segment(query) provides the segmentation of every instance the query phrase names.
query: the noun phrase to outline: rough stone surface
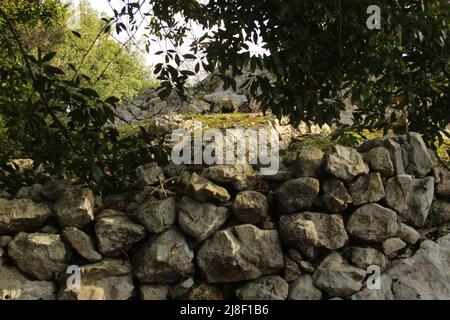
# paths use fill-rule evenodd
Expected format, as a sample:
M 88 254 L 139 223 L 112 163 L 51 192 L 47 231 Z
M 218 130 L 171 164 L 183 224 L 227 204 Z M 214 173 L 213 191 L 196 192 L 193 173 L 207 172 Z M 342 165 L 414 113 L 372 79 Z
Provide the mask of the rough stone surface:
M 351 249 L 351 263 L 360 268 L 366 271 L 368 267 L 374 265 L 379 267 L 381 271 L 385 270 L 388 264 L 388 261 L 384 254 L 377 250 L 373 248 L 367 247 L 368 248 L 360 247 L 356 247 Z
M 438 200 L 433 203 L 431 210 L 430 208 L 430 213 L 427 220 L 427 225 L 432 226 L 440 226 L 445 224 L 446 223 L 450 222 L 450 202 L 443 201 L 439 200 Z
M 233 204 L 233 212 L 235 217 L 240 221 L 244 223 L 251 223 L 256 224 L 260 223 L 264 220 L 267 215 L 269 209 L 269 205 L 266 197 L 262 193 L 255 191 L 250 190 L 241 192 L 237 195 L 235 200 Z
M 145 228 L 141 225 L 132 222 L 130 218 L 119 212 L 116 212 L 112 210 L 108 210 L 108 214 L 98 219 L 95 226 L 95 231 L 98 243 L 99 250 L 104 256 L 114 257 L 122 255 L 132 247 L 135 243 L 141 241 L 145 236 Z
M 29 199 L 21 199 L 11 200 L 0 198 L 0 234 L 5 234 L 14 233 L 22 231 L 31 231 L 32 229 L 39 228 L 52 214 L 50 209 L 46 204 L 40 203 L 36 203 Z
M 354 178 L 360 175 L 369 173 L 369 167 L 364 162 L 362 157 L 355 149 L 337 145 L 333 147 L 330 153 L 327 154 L 326 159 L 326 163 L 325 167 L 327 171 L 335 177 L 342 180 L 346 181 L 350 181 Z
M 96 262 L 102 260 L 102 255 L 96 251 L 94 245 L 94 241 L 84 232 L 74 227 L 69 227 L 64 229 L 63 233 L 66 238 L 74 250 L 81 256 L 90 262 Z
M 168 296 L 170 289 L 170 287 L 166 285 L 159 285 L 155 284 L 157 285 L 142 285 L 140 289 L 140 296 L 141 300 L 168 300 Z
M 435 171 L 436 180 L 436 194 L 439 196 L 446 197 L 450 197 L 450 173 L 449 171 L 444 169 L 440 169 Z
M 409 244 L 415 244 L 420 238 L 420 234 L 413 228 L 403 223 L 399 223 L 399 228 L 397 233 L 397 237 Z
M 81 283 L 80 289 L 63 287 L 57 297 L 62 300 L 127 300 L 131 298 L 133 294 L 134 288 L 133 280 L 131 272 L 131 266 L 128 262 L 121 260 L 106 259 L 94 264 L 86 265 L 80 267 Z
M 319 149 L 315 147 L 311 146 L 305 146 L 297 151 L 296 160 L 296 165 L 294 175 L 299 178 L 302 177 L 316 177 L 317 172 L 324 162 L 324 158 L 325 154 Z
M 323 206 L 331 212 L 336 213 L 341 212 L 347 209 L 348 204 L 352 203 L 353 200 L 344 184 L 340 180 L 334 179 L 330 179 L 325 182 L 322 186 L 322 190 L 323 194 L 320 200 Z
M 94 220 L 93 209 L 95 205 L 95 200 L 92 191 L 86 188 L 82 189 L 74 188 L 76 189 L 69 189 L 64 192 L 55 204 L 54 210 L 61 225 L 67 227 L 71 226 L 79 228 L 84 226 Z
M 398 229 L 397 218 L 397 214 L 393 211 L 376 204 L 367 204 L 357 209 L 350 217 L 347 223 L 347 231 L 352 235 L 360 239 L 368 241 L 382 241 L 387 239 L 396 235 Z
M 179 298 L 185 300 L 225 300 L 225 296 L 222 290 L 217 286 L 205 283 L 202 283 L 195 285 L 184 295 Z
M 188 276 L 194 274 L 194 266 L 192 261 L 194 257 L 194 253 L 189 247 L 183 234 L 178 228 L 173 227 L 163 233 L 150 238 L 135 255 L 133 260 L 135 276 L 143 283 L 175 283 Z
M 312 178 L 300 178 L 298 179 L 290 180 L 281 185 L 276 191 L 275 194 L 278 210 L 282 214 L 289 214 L 301 211 L 302 210 L 310 208 L 313 204 L 319 192 L 320 187 L 318 179 Z
M 391 259 L 397 256 L 398 252 L 405 248 L 406 247 L 406 243 L 399 238 L 392 238 L 385 240 L 383 243 L 383 250 L 386 256 Z
M 162 200 L 151 198 L 143 203 L 141 206 L 139 206 L 135 213 L 137 220 L 145 226 L 147 230 L 151 233 L 159 233 L 163 232 L 167 230 L 175 223 L 176 217 L 176 206 L 174 198 L 171 197 L 166 199 Z
M 161 167 L 159 167 L 157 163 L 153 162 L 138 167 L 136 170 L 136 175 L 138 182 L 141 186 L 154 185 L 160 184 L 160 181 L 164 181 L 165 177 Z
M 319 236 L 313 221 L 306 220 L 302 214 L 297 215 L 285 215 L 280 217 L 279 224 L 280 240 L 286 245 L 293 248 L 296 248 L 303 252 L 307 251 L 316 246 L 319 241 Z
M 357 180 L 350 184 L 350 191 L 353 201 L 353 205 L 360 205 L 370 203 L 374 203 L 384 199 L 386 195 L 383 183 L 381 179 L 381 175 L 377 172 L 378 173 L 373 173 L 359 177 Z
M 450 297 L 450 234 L 435 241 L 427 240 L 422 242 L 420 248 L 412 257 L 402 260 L 389 270 L 387 271 L 387 275 L 394 281 L 392 287 L 395 299 L 406 300 L 414 300 L 418 299 L 427 300 L 448 300 Z
M 233 185 L 236 190 L 241 191 L 245 190 L 252 189 L 258 184 L 261 179 L 260 174 L 253 170 L 252 166 L 245 164 L 239 164 L 235 165 L 217 165 L 207 168 L 202 174 L 205 178 L 219 183 L 227 183 Z
M 227 190 L 227 189 L 217 185 L 206 179 L 194 173 L 191 177 L 189 181 L 188 185 L 186 189 L 188 194 L 192 196 L 195 199 L 201 202 L 207 201 L 209 200 L 219 202 L 224 202 L 229 201 L 231 197 Z
M 431 171 L 435 164 L 431 158 L 427 148 L 420 134 L 416 133 L 409 133 L 409 140 L 410 148 L 409 153 L 409 171 L 416 175 L 418 177 L 425 177 Z
M 275 276 L 265 276 L 249 282 L 239 287 L 236 291 L 236 296 L 241 300 L 286 300 L 288 295 L 289 285 L 284 279 L 279 276 L 273 275 Z
M 339 253 L 333 252 L 324 259 L 317 269 L 313 276 L 315 286 L 333 296 L 341 297 L 350 295 L 358 291 L 362 288 L 363 283 L 362 283 L 366 275 L 366 271 L 352 266 L 345 262 L 341 255 Z
M 369 166 L 372 172 L 376 172 L 380 173 L 383 177 L 389 177 L 393 175 L 395 171 L 394 170 L 394 166 L 388 149 L 384 147 L 378 147 L 373 149 L 372 149 L 363 155 L 365 162 L 369 164 Z
M 298 279 L 289 284 L 289 297 L 288 295 L 289 300 L 321 300 L 322 296 L 322 292 L 314 286 L 313 279 L 310 275 L 303 275 Z
M 19 268 L 34 279 L 41 280 L 53 280 L 56 275 L 65 272 L 67 267 L 66 258 L 67 251 L 59 235 L 35 233 L 31 234 L 22 232 L 17 234 L 14 238 L 8 245 L 8 254 Z
M 275 273 L 284 267 L 284 261 L 281 247 L 276 230 L 261 230 L 252 225 L 240 225 L 228 229 L 217 232 L 213 237 L 205 242 L 199 250 L 197 257 L 197 262 L 201 272 L 209 283 L 232 282 L 255 279 L 261 276 Z
M 387 181 L 386 188 L 386 201 L 389 207 L 393 208 L 398 213 L 400 218 L 406 219 L 408 212 L 408 203 L 409 195 L 412 189 L 413 181 L 413 177 L 406 174 L 402 174 L 391 178 Z
M 188 197 L 184 197 L 178 206 L 178 223 L 181 229 L 187 234 L 199 241 L 203 241 L 208 238 L 218 230 L 226 221 L 229 215 L 229 209 L 224 207 L 219 207 L 211 203 L 200 203 Z

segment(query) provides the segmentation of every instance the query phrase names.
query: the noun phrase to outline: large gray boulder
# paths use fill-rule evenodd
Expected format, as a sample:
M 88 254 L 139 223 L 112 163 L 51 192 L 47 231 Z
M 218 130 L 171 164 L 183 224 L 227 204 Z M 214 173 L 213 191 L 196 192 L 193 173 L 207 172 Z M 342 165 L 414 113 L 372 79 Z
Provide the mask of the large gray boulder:
M 450 222 L 450 202 L 442 201 L 443 200 L 438 200 L 434 202 L 430 210 L 430 213 L 427 220 L 427 226 L 437 227 L 438 226 L 444 225 L 446 223 Z
M 366 275 L 366 271 L 348 264 L 339 253 L 333 252 L 323 260 L 315 272 L 313 276 L 315 286 L 333 296 L 341 297 L 350 295 L 362 289 L 363 281 Z
M 55 276 L 64 272 L 67 266 L 66 257 L 67 253 L 66 248 L 61 239 L 60 235 L 36 233 L 30 234 L 22 232 L 16 235 L 13 240 L 8 243 L 8 254 L 19 268 L 34 279 L 41 280 L 53 280 Z
M 298 249 L 304 254 L 311 258 L 313 257 L 315 247 L 325 248 L 329 250 L 336 250 L 345 246 L 349 240 L 345 229 L 343 220 L 341 215 L 335 214 L 328 214 L 312 212 L 305 212 L 305 213 L 281 216 L 280 219 L 280 238 L 288 245 Z
M 175 223 L 176 217 L 176 206 L 174 197 L 169 197 L 169 198 L 162 200 L 151 198 L 138 207 L 135 213 L 137 220 L 145 226 L 147 230 L 151 233 L 159 233 L 163 232 L 167 230 Z
M 288 295 L 289 285 L 284 279 L 279 276 L 275 275 L 269 276 L 264 276 L 255 280 L 250 281 L 240 286 L 236 291 L 236 296 L 241 300 L 286 300 Z
M 351 249 L 351 263 L 360 268 L 364 270 L 371 266 L 378 266 L 382 272 L 385 270 L 387 266 L 389 261 L 384 255 L 384 254 L 377 250 L 373 248 L 367 247 L 355 247 Z
M 176 283 L 182 279 L 194 274 L 194 266 L 192 261 L 194 257 L 194 252 L 189 248 L 184 235 L 177 227 L 172 228 L 160 234 L 154 236 L 149 239 L 135 255 L 133 261 L 135 276 L 143 283 Z
M 226 189 L 213 183 L 207 179 L 200 176 L 195 173 L 193 173 L 186 188 L 186 192 L 195 199 L 201 202 L 212 201 L 221 203 L 229 201 L 231 197 Z
M 450 300 L 450 234 L 435 241 L 427 240 L 422 242 L 418 251 L 412 256 L 406 259 L 400 260 L 395 266 L 388 270 L 386 274 L 393 280 L 392 289 L 395 299 L 404 300 L 414 300 L 418 299 L 423 300 Z
M 251 165 L 245 164 L 238 164 L 234 165 L 218 165 L 212 166 L 208 168 L 203 171 L 202 176 L 212 181 L 219 183 L 224 183 L 233 185 L 236 190 L 241 191 L 245 190 L 254 189 L 261 180 L 261 176 L 258 172 L 254 171 Z
M 443 169 L 435 169 L 436 183 L 436 194 L 439 196 L 446 197 L 450 197 L 450 173 L 447 169 L 441 168 Z
M 352 180 L 356 177 L 360 175 L 369 173 L 369 169 L 368 165 L 364 162 L 362 157 L 355 149 L 338 145 L 335 145 L 332 149 L 326 156 L 325 167 L 326 171 L 332 175 L 337 178 L 348 182 Z
M 263 275 L 269 275 L 280 271 L 284 266 L 284 260 L 282 252 L 282 248 L 278 238 L 278 234 L 276 230 L 261 230 L 252 225 L 241 225 L 217 232 L 212 238 L 204 242 L 198 252 L 197 261 L 200 270 L 204 277 L 208 283 L 233 282 L 255 279 Z
M 67 227 L 73 226 L 79 228 L 88 224 L 94 220 L 93 210 L 95 205 L 95 199 L 91 190 L 87 188 L 79 189 L 81 188 L 71 188 L 64 191 L 55 204 L 54 210 L 59 221 L 62 226 Z
M 340 180 L 334 179 L 330 179 L 325 182 L 322 186 L 322 190 L 323 194 L 320 198 L 320 204 L 330 211 L 330 212 L 337 213 L 341 212 L 347 209 L 348 204 L 353 202 L 352 198 L 344 184 Z
M 262 222 L 266 217 L 269 209 L 269 205 L 266 196 L 261 193 L 256 191 L 249 190 L 241 192 L 237 195 L 232 207 L 234 215 L 238 220 L 244 223 L 248 223 L 257 224 Z
M 116 257 L 122 255 L 132 247 L 136 243 L 143 239 L 146 233 L 143 226 L 135 223 L 128 217 L 124 214 L 113 210 L 106 210 L 101 213 L 101 217 L 97 219 L 95 226 L 95 231 L 98 243 L 99 251 L 104 255 L 110 257 Z
M 296 177 L 317 177 L 317 172 L 322 165 L 324 161 L 324 157 L 325 155 L 322 150 L 312 146 L 305 146 L 297 151 L 295 162 L 295 168 L 294 173 Z
M 365 162 L 368 163 L 370 168 L 372 172 L 376 172 L 380 173 L 383 177 L 389 177 L 393 175 L 395 171 L 394 169 L 394 165 L 391 159 L 390 152 L 387 148 L 383 147 L 377 147 L 372 149 L 363 155 Z
M 398 229 L 397 214 L 392 210 L 383 207 L 377 204 L 367 204 L 357 209 L 350 217 L 347 223 L 347 231 L 352 235 L 360 239 L 368 241 L 376 241 L 381 242 L 396 235 Z
M 49 207 L 43 203 L 36 203 L 29 199 L 21 199 L 11 200 L 0 198 L 0 234 L 10 234 L 22 231 L 31 231 L 38 228 L 50 217 L 52 213 Z
M 314 178 L 297 178 L 299 179 L 290 180 L 282 184 L 275 192 L 275 197 L 279 214 L 290 214 L 311 208 L 319 192 L 320 186 L 319 181 Z
M 178 223 L 181 229 L 187 234 L 199 241 L 203 241 L 208 238 L 218 230 L 226 221 L 229 215 L 229 209 L 224 207 L 219 207 L 211 203 L 199 203 L 188 197 L 184 197 L 178 205 Z
M 90 262 L 96 262 L 102 259 L 102 255 L 96 251 L 93 239 L 84 232 L 74 227 L 69 227 L 64 229 L 63 233 L 66 238 L 74 250 L 81 256 Z
M 360 205 L 370 203 L 374 203 L 384 199 L 386 195 L 383 183 L 379 172 L 366 175 L 360 177 L 350 184 L 350 191 L 354 206 L 355 205 Z
M 431 157 L 425 144 L 420 134 L 411 132 L 413 133 L 409 133 L 408 140 L 410 146 L 408 155 L 409 160 L 409 164 L 408 171 L 412 173 L 417 177 L 425 177 L 436 165 Z
M 309 275 L 302 275 L 300 278 L 294 281 L 289 284 L 289 291 L 288 300 L 321 300 L 322 296 L 322 292 L 316 288 L 313 282 L 313 278 Z
M 4 265 L 0 259 L 0 300 L 55 300 L 56 298 L 55 294 L 56 286 L 54 282 L 48 281 L 33 281 L 26 278 L 16 267 Z
M 129 262 L 122 260 L 106 259 L 94 264 L 81 266 L 79 270 L 81 276 L 79 289 L 67 287 L 68 281 L 63 281 L 64 284 L 58 295 L 59 300 L 127 300 L 131 298 L 134 291 L 133 279 L 131 271 L 131 266 Z

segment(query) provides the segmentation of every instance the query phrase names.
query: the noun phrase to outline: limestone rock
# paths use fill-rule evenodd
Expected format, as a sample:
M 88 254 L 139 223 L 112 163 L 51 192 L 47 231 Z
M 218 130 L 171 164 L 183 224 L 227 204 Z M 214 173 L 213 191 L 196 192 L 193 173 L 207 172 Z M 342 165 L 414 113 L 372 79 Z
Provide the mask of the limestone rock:
M 76 188 L 69 189 L 62 193 L 62 194 L 56 203 L 55 202 L 54 210 L 59 221 L 62 226 L 67 227 L 71 226 L 79 228 L 84 226 L 94 220 L 93 209 L 95 205 L 95 201 L 94 196 L 91 190 L 86 188 L 82 189 Z
M 81 256 L 90 262 L 96 262 L 102 259 L 102 256 L 96 251 L 94 246 L 94 242 L 87 234 L 80 230 L 74 227 L 69 227 L 64 229 L 63 233 L 66 238 L 74 250 Z
M 351 251 L 351 263 L 360 268 L 366 271 L 368 267 L 374 265 L 379 267 L 381 271 L 385 270 L 388 264 L 388 261 L 384 255 L 384 254 L 377 250 L 372 248 L 354 247 Z
M 192 261 L 194 257 L 194 253 L 189 247 L 183 234 L 178 228 L 173 227 L 163 233 L 156 235 L 150 238 L 135 255 L 133 260 L 135 276 L 143 283 L 176 283 L 182 279 L 194 273 L 194 266 Z
M 226 221 L 229 215 L 229 209 L 224 207 L 219 207 L 211 203 L 200 203 L 195 201 L 188 197 L 183 197 L 182 201 L 178 205 L 178 224 L 185 233 L 193 237 L 198 241 L 203 241 L 208 238 L 218 230 Z
M 366 163 L 368 163 L 371 171 L 380 173 L 383 177 L 391 177 L 394 173 L 394 166 L 391 159 L 390 153 L 388 149 L 384 147 L 377 147 L 365 153 L 363 157 Z
M 22 231 L 31 231 L 32 229 L 39 228 L 51 215 L 51 210 L 46 204 L 40 203 L 36 203 L 28 199 L 21 199 L 11 200 L 0 198 L 0 234 L 10 234 Z
M 310 275 L 302 275 L 299 279 L 289 284 L 289 300 L 321 300 L 322 296 L 322 292 L 314 286 L 313 279 Z
M 41 194 L 41 190 L 43 186 L 41 184 L 37 183 L 38 184 L 33 184 L 32 186 L 26 187 L 21 187 L 17 193 L 15 197 L 15 198 L 20 199 L 30 199 L 36 202 L 40 202 L 44 200 Z
M 343 183 L 339 180 L 335 179 L 330 179 L 325 182 L 322 186 L 322 190 L 323 194 L 321 197 L 321 202 L 325 208 L 334 213 L 338 213 L 343 211 L 347 209 L 347 205 L 353 202 L 353 200 Z
M 281 245 L 278 238 L 278 234 L 276 230 L 261 230 L 254 226 L 245 224 L 247 225 L 241 225 L 217 232 L 213 237 L 205 242 L 199 250 L 197 257 L 197 263 L 201 271 L 208 283 L 233 282 L 255 279 L 261 276 L 276 273 L 284 267 L 284 262 Z
M 346 181 L 350 181 L 354 178 L 360 175 L 369 173 L 369 167 L 364 162 L 361 156 L 355 149 L 338 145 L 335 145 L 332 149 L 326 156 L 326 163 L 325 167 L 327 171 L 335 177 L 342 180 Z
M 260 223 L 264 220 L 267 215 L 269 209 L 269 205 L 266 197 L 262 193 L 255 191 L 250 190 L 241 192 L 237 195 L 235 200 L 233 204 L 233 212 L 235 217 L 240 221 L 244 223 L 251 223 L 256 224 Z
M 350 217 L 347 223 L 347 231 L 352 235 L 367 241 L 382 241 L 394 236 L 397 232 L 398 228 L 397 220 L 397 216 L 395 212 L 389 209 L 383 207 L 377 204 L 367 204 L 357 209 Z
M 291 259 L 290 259 L 286 254 L 284 258 L 285 262 L 285 266 L 283 272 L 283 279 L 288 282 L 290 282 L 298 279 L 301 275 L 302 274 L 297 263 Z
M 201 283 L 195 285 L 184 295 L 179 298 L 185 300 L 225 300 L 225 296 L 222 290 L 217 286 L 205 283 Z
M 251 166 L 247 164 L 238 164 L 236 165 L 218 165 L 212 166 L 206 169 L 202 174 L 205 178 L 218 183 L 225 183 L 232 184 L 236 190 L 240 191 L 252 189 L 258 184 L 261 179 L 260 173 L 255 172 Z
M 296 177 L 316 177 L 318 169 L 321 167 L 324 161 L 324 153 L 319 149 L 315 147 L 311 146 L 305 146 L 297 151 L 296 160 L 295 172 L 294 173 Z
M 136 170 L 136 175 L 138 182 L 141 186 L 156 185 L 165 180 L 165 177 L 163 172 L 156 162 L 152 162 L 138 167 Z
M 175 223 L 176 217 L 176 210 L 175 199 L 171 197 L 163 200 L 158 200 L 154 198 L 151 198 L 138 207 L 135 213 L 137 220 L 145 226 L 147 230 L 151 233 L 159 233 L 163 232 L 167 230 Z
M 168 300 L 168 296 L 170 289 L 170 287 L 166 285 L 160 285 L 154 284 L 156 285 L 142 285 L 140 289 L 140 296 L 141 300 Z
M 345 262 L 341 255 L 339 253 L 333 252 L 324 259 L 315 272 L 313 277 L 315 286 L 333 296 L 341 297 L 350 295 L 358 291 L 362 288 L 363 283 L 362 283 L 366 275 L 365 271 L 359 268 L 354 267 Z
M 432 226 L 440 226 L 446 223 L 450 222 L 450 202 L 443 201 L 439 200 L 438 200 L 433 203 L 433 204 L 430 210 L 430 213 L 427 220 L 427 225 Z
M 0 300 L 56 300 L 56 295 L 55 297 L 56 286 L 54 282 L 48 281 L 32 281 L 23 276 L 17 268 L 12 266 L 6 266 L 0 260 Z
M 46 198 L 51 201 L 55 201 L 59 199 L 63 194 L 63 193 L 68 192 L 74 189 L 75 188 L 69 181 L 63 180 L 51 180 L 47 182 L 40 188 L 40 194 Z
M 224 188 L 215 184 L 208 180 L 200 176 L 195 173 L 193 173 L 189 181 L 188 185 L 186 189 L 187 193 L 200 202 L 204 202 L 210 200 L 218 202 L 224 202 L 229 201 L 231 197 L 227 190 Z
M 381 200 L 386 197 L 384 186 L 381 177 L 380 173 L 373 173 L 359 177 L 356 181 L 355 181 L 350 184 L 350 190 L 354 205 L 360 205 L 369 203 L 373 203 L 377 202 Z
M 319 192 L 319 181 L 314 178 L 300 178 L 298 179 L 290 180 L 281 185 L 275 192 L 275 197 L 280 214 L 289 214 L 301 211 L 301 210 L 308 209 L 312 206 Z
M 435 164 L 431 158 L 427 148 L 420 134 L 411 132 L 408 137 L 410 146 L 409 153 L 409 171 L 418 177 L 424 177 L 434 168 Z
M 239 287 L 236 291 L 236 296 L 241 300 L 286 300 L 288 294 L 289 286 L 287 282 L 279 276 L 273 275 L 271 276 L 265 276 L 249 282 Z
M 437 182 L 436 187 L 436 194 L 439 196 L 446 197 L 450 197 L 450 173 L 448 170 L 444 169 L 439 169 L 441 170 L 435 170 L 435 174 Z
M 121 260 L 106 259 L 94 264 L 80 266 L 80 272 L 81 278 L 79 291 L 77 288 L 67 288 L 67 281 L 65 281 L 66 285 L 62 287 L 58 295 L 59 300 L 127 300 L 131 298 L 134 290 L 133 279 L 131 273 L 131 266 L 128 262 Z
M 389 207 L 393 208 L 399 215 L 400 219 L 406 219 L 409 210 L 408 203 L 409 196 L 412 189 L 413 183 L 413 177 L 407 174 L 403 174 L 391 178 L 387 181 L 386 188 L 386 201 Z
M 64 244 L 59 235 L 35 233 L 31 234 L 22 232 L 17 234 L 14 238 L 8 245 L 8 254 L 20 269 L 35 279 L 40 280 L 50 280 L 54 279 L 55 275 L 66 271 L 67 264 L 66 261 L 66 256 L 67 252 Z
M 399 238 L 392 238 L 385 240 L 383 243 L 383 250 L 386 256 L 391 259 L 397 256 L 398 252 L 406 247 L 406 243 L 404 242 Z
M 130 218 L 118 212 L 112 210 L 108 210 L 109 214 L 103 216 L 96 221 L 95 227 L 95 231 L 98 243 L 99 250 L 103 255 L 111 257 L 119 256 L 130 249 L 133 245 L 141 240 L 145 237 L 145 228 L 142 226 L 131 221 Z
M 422 242 L 418 251 L 412 256 L 406 259 L 400 260 L 394 267 L 387 271 L 387 275 L 392 278 L 393 282 L 392 288 L 395 299 L 402 300 L 422 299 L 425 300 L 446 300 L 450 299 L 450 234 L 441 238 L 436 242 L 428 240 Z
M 399 223 L 399 228 L 397 233 L 397 237 L 406 242 L 409 244 L 415 244 L 420 238 L 420 234 L 413 228 L 403 223 Z
M 298 249 L 310 258 L 314 255 L 314 247 L 321 247 L 330 250 L 336 250 L 346 245 L 348 241 L 348 237 L 345 229 L 343 220 L 341 215 L 335 214 L 328 214 L 312 212 L 307 212 L 299 214 L 289 215 L 280 217 L 280 233 L 281 237 L 286 243 Z

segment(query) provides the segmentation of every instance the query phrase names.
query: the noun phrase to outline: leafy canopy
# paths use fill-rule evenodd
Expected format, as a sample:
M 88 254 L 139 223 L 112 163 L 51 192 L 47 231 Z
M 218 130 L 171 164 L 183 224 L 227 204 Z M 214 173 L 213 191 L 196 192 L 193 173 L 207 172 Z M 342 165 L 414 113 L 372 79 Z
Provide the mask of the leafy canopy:
M 342 133 L 351 129 L 388 130 L 401 114 L 405 117 L 409 130 L 420 131 L 430 143 L 443 134 L 442 130 L 450 121 L 449 105 L 450 23 L 450 6 L 447 0 L 381 0 L 376 2 L 381 8 L 381 30 L 370 30 L 365 23 L 370 16 L 365 12 L 374 1 L 360 0 L 327 0 L 323 1 L 295 0 L 221 0 L 195 1 L 145 0 L 127 4 L 115 17 L 118 21 L 126 15 L 132 23 L 136 21 L 135 7 L 141 9 L 148 18 L 149 48 L 153 45 L 151 36 L 164 40 L 169 39 L 175 48 L 181 47 L 193 30 L 192 26 L 198 24 L 207 31 L 190 44 L 189 53 L 182 55 L 178 49 L 169 48 L 160 52 L 164 62 L 154 67 L 161 81 L 161 95 L 166 96 L 174 89 L 183 96 L 187 77 L 203 68 L 221 77 L 227 86 L 237 86 L 233 78 L 248 68 L 252 71 L 246 86 L 261 103 L 264 110 L 270 109 L 277 117 L 289 116 L 293 122 L 310 121 L 320 124 L 336 122 L 347 98 L 357 107 L 354 128 L 342 127 Z M 249 43 L 261 44 L 270 53 L 261 57 L 248 53 Z M 179 70 L 185 60 L 197 62 L 194 70 Z M 394 111 L 386 118 L 387 111 Z

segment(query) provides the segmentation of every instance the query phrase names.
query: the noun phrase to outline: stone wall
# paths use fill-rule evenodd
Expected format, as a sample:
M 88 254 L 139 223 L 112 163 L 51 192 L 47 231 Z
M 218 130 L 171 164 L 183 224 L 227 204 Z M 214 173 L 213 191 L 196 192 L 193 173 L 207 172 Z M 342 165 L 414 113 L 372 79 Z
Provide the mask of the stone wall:
M 162 169 L 154 162 L 138 168 L 135 173 L 142 189 L 118 195 L 97 196 L 89 189 L 62 181 L 54 181 L 21 189 L 14 197 L 0 191 L 0 299 L 295 299 L 450 299 L 450 174 L 445 168 L 441 168 L 418 134 L 412 133 L 407 137 L 401 136 L 366 141 L 356 149 L 338 146 L 324 152 L 311 146 L 298 149 L 295 158 L 278 176 L 262 177 L 250 165 L 214 166 L 201 169 L 170 165 Z M 371 289 L 372 278 L 368 269 L 382 272 L 379 289 Z M 72 287 L 73 278 L 68 271 L 80 270 L 82 287 Z

